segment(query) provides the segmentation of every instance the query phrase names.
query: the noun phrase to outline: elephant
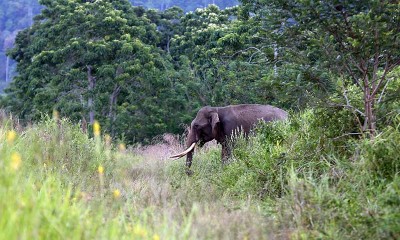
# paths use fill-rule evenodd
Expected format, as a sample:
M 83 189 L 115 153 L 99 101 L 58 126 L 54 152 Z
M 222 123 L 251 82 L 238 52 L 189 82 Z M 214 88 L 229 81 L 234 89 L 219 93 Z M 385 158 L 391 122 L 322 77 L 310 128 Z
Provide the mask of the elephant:
M 186 155 L 186 171 L 189 176 L 192 173 L 190 169 L 194 152 L 195 145 L 199 142 L 200 148 L 205 143 L 215 139 L 222 147 L 221 157 L 222 163 L 225 163 L 230 155 L 229 139 L 236 133 L 243 133 L 244 136 L 247 136 L 253 127 L 260 121 L 268 122 L 287 119 L 288 115 L 287 112 L 279 108 L 270 105 L 250 104 L 242 104 L 240 105 L 231 105 L 223 107 L 216 107 L 206 106 L 201 108 L 198 112 L 195 119 L 192 121 L 186 141 L 186 150 L 171 157 L 177 159 Z

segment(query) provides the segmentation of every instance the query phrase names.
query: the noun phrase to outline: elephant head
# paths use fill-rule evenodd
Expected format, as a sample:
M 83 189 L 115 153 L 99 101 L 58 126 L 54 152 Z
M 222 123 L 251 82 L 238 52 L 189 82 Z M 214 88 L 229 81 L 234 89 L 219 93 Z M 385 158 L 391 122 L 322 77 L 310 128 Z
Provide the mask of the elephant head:
M 215 138 L 217 141 L 221 140 L 220 125 L 220 120 L 217 108 L 207 106 L 199 110 L 196 117 L 192 122 L 188 133 L 186 141 L 186 145 L 187 149 L 180 153 L 171 157 L 172 158 L 179 158 L 187 155 L 186 166 L 188 168 L 190 168 L 192 163 L 193 154 L 196 143 L 199 143 L 200 146 L 202 146 L 207 142 L 211 141 Z
M 186 155 L 187 157 L 186 161 L 187 173 L 191 173 L 190 168 L 191 167 L 194 149 L 197 142 L 201 146 L 214 139 L 222 145 L 222 161 L 225 162 L 230 153 L 227 142 L 231 135 L 236 131 L 242 131 L 246 136 L 257 122 L 261 120 L 266 122 L 270 121 L 281 120 L 287 118 L 287 113 L 283 110 L 269 105 L 247 104 L 241 105 L 233 105 L 225 107 L 211 107 L 209 106 L 201 108 L 192 122 L 189 131 L 186 141 L 186 150 L 170 158 L 179 158 Z

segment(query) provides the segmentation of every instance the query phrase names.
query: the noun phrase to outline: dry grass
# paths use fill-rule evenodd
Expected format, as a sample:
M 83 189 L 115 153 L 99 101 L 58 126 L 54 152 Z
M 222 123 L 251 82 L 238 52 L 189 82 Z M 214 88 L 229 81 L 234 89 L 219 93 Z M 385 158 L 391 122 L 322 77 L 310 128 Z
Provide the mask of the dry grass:
M 181 138 L 165 134 L 151 145 L 125 149 L 125 145 L 111 142 L 110 137 L 97 135 L 93 139 L 81 131 L 80 127 L 65 120 L 50 120 L 23 128 L 9 116 L 0 112 L 0 151 L 2 158 L 0 162 L 0 193 L 0 209 L 4 209 L 0 223 L 1 238 L 10 239 L 197 239 L 397 239 L 400 185 L 397 147 L 400 141 L 399 127 L 389 127 L 373 141 L 363 140 L 351 144 L 359 150 L 358 161 L 350 162 L 351 156 L 338 154 L 337 148 L 325 147 L 321 152 L 321 134 L 312 135 L 305 124 L 293 124 L 302 128 L 290 129 L 291 125 L 283 125 L 268 129 L 267 136 L 262 132 L 255 138 L 242 144 L 239 140 L 236 144 L 232 163 L 222 166 L 220 159 L 220 147 L 213 142 L 196 151 L 193 164 L 194 174 L 189 177 L 185 174 L 184 159 L 172 160 L 167 157 L 184 149 Z M 287 140 L 280 142 L 280 136 L 288 136 Z M 314 152 L 319 157 L 309 159 Z
M 185 149 L 178 137 L 168 134 L 163 136 L 159 142 L 149 146 L 141 146 L 128 150 L 129 154 L 136 156 L 138 160 L 133 162 L 125 173 L 122 181 L 114 183 L 115 187 L 123 189 L 123 194 L 128 202 L 139 212 L 144 212 L 151 208 L 151 214 L 148 218 L 146 224 L 162 228 L 166 225 L 173 234 L 185 239 L 271 239 L 268 235 L 268 224 L 272 222 L 265 217 L 261 215 L 256 202 L 249 198 L 245 203 L 233 200 L 226 197 L 214 187 L 209 185 L 203 179 L 187 177 L 184 172 L 184 158 L 177 160 L 168 159 L 170 155 Z M 201 149 L 196 149 L 196 156 L 202 156 L 218 147 L 215 142 L 206 145 Z
M 349 162 L 347 156 L 338 154 L 336 149 L 330 147 L 321 152 L 320 135 L 310 135 L 311 129 L 304 128 L 292 130 L 288 124 L 268 129 L 268 136 L 261 133 L 251 141 L 237 142 L 232 162 L 222 167 L 220 159 L 220 146 L 211 143 L 200 149 L 196 149 L 193 165 L 194 174 L 189 177 L 185 174 L 185 159 L 173 160 L 167 157 L 184 149 L 181 138 L 165 134 L 151 145 L 125 149 L 125 145 L 111 142 L 109 137 L 99 135 L 91 138 L 77 126 L 65 120 L 48 119 L 44 122 L 23 128 L 8 115 L 0 112 L 0 151 L 2 158 L 0 162 L 0 191 L 7 194 L 0 194 L 0 205 L 3 210 L 0 225 L 0 231 L 4 239 L 176 239 L 373 239 L 398 238 L 398 200 L 400 185 L 398 174 L 398 147 L 400 140 L 399 127 L 389 127 L 373 141 L 365 140 L 357 142 L 360 161 Z M 280 136 L 288 136 L 287 141 L 279 142 Z M 320 158 L 310 159 L 310 153 L 315 153 Z M 386 181 L 381 181 L 382 176 L 386 176 Z M 305 138 L 292 138 L 299 135 Z

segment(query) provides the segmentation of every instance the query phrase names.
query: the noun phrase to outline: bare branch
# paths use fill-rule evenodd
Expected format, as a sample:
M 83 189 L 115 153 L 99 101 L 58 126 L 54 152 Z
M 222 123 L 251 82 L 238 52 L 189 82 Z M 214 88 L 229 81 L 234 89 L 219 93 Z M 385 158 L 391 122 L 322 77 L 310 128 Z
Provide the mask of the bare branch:
M 265 47 L 259 48 L 255 47 L 251 46 L 253 47 L 249 47 L 243 50 L 238 51 L 236 52 L 232 55 L 231 56 L 230 58 L 232 58 L 236 56 L 237 55 L 242 54 L 240 53 L 245 53 L 249 50 L 256 50 L 256 52 L 263 53 L 262 50 Z
M 378 83 L 372 90 L 371 96 L 375 96 L 378 91 L 385 80 L 386 78 L 387 73 L 392 70 L 389 67 L 389 60 L 387 60 L 384 70 L 384 71 Z
M 362 116 L 365 117 L 365 114 L 361 111 L 355 107 L 351 105 L 345 104 L 347 105 L 341 104 L 335 104 L 337 103 L 331 104 L 331 103 L 328 105 L 335 107 L 341 107 L 351 109 L 353 110 Z
M 346 101 L 346 105 L 342 105 L 342 107 L 348 108 L 352 109 L 358 113 L 363 116 L 365 116 L 363 112 L 362 112 L 358 109 L 350 104 L 350 100 L 348 98 L 346 88 L 345 90 L 343 86 L 343 95 Z
M 371 85 L 372 83 L 372 89 L 375 89 L 376 87 L 377 75 L 379 63 L 379 55 L 377 51 L 376 52 L 374 55 L 374 60 L 372 76 Z M 377 46 L 376 47 L 377 49 Z
M 345 67 L 350 74 L 357 85 L 358 87 L 362 88 L 362 86 L 359 80 L 355 75 L 348 64 L 345 63 Z
M 390 78 L 387 82 L 386 80 L 386 83 L 380 95 L 379 94 L 379 98 L 377 102 L 378 103 L 380 103 L 384 94 L 385 91 L 390 81 Z
M 337 140 L 343 137 L 357 135 L 363 135 L 363 133 L 347 133 L 345 134 L 344 134 L 340 136 L 339 136 L 331 139 L 333 140 Z

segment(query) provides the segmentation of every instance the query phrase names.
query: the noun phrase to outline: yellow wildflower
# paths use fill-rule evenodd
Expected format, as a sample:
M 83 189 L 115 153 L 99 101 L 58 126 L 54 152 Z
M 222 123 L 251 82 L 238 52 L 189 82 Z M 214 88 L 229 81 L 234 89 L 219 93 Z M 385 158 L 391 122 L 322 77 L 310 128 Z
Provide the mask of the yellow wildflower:
M 119 146 L 119 150 L 122 152 L 126 150 L 126 145 L 124 143 L 120 143 Z
M 153 236 L 153 240 L 160 240 L 160 238 L 158 234 L 154 234 Z
M 98 168 L 98 172 L 101 176 L 104 172 L 104 168 L 101 164 Z
M 116 189 L 113 191 L 113 195 L 115 199 L 121 198 L 120 197 L 121 193 L 120 192 L 118 189 Z
M 100 136 L 101 130 L 100 125 L 98 121 L 95 121 L 93 125 L 93 132 L 95 136 Z
M 8 131 L 7 134 L 6 138 L 8 143 L 11 144 L 13 143 L 16 138 L 17 134 L 14 130 L 10 130 L 12 131 Z
M 139 225 L 137 225 L 135 226 L 133 231 L 135 235 L 142 237 L 142 238 L 147 236 L 147 232 L 146 229 L 143 228 Z
M 18 170 L 19 166 L 20 168 L 21 162 L 22 162 L 21 157 L 19 153 L 13 153 L 11 156 L 11 161 L 10 165 L 13 170 Z

